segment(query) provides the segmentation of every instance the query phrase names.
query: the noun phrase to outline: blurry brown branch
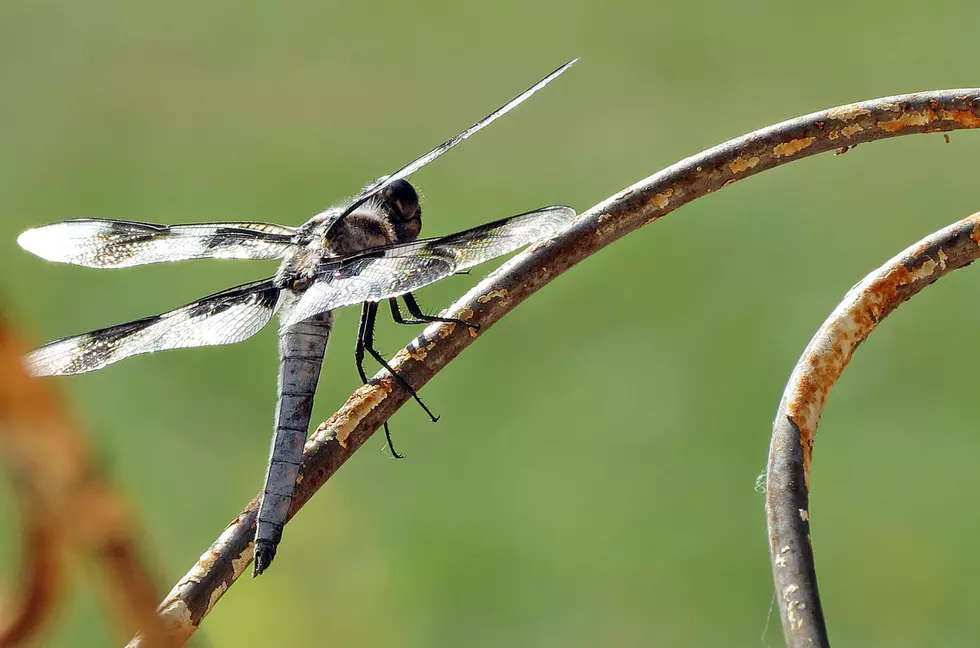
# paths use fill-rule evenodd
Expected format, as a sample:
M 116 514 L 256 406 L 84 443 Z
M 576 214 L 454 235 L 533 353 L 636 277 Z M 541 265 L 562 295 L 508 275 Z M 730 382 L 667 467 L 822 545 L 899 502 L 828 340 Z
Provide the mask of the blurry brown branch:
M 24 539 L 23 548 L 25 568 L 23 569 L 21 590 L 16 609 L 5 613 L 8 617 L 3 620 L 3 626 L 0 630 L 0 646 L 5 648 L 30 644 L 42 632 L 44 624 L 54 611 L 62 581 L 63 566 L 56 539 L 45 524 L 33 514 L 26 497 L 21 496 L 20 505 Z
M 809 477 L 813 447 L 819 421 L 829 393 L 858 347 L 886 316 L 911 297 L 952 271 L 964 267 L 980 257 L 980 217 L 978 213 L 929 236 L 907 249 L 867 276 L 849 292 L 812 338 L 795 368 L 785 390 L 774 424 L 768 467 L 766 507 L 773 574 L 787 646 L 791 648 L 829 646 L 817 585 L 810 538 Z
M 901 135 L 980 127 L 980 88 L 928 92 L 869 101 L 815 113 L 753 132 L 684 160 L 625 189 L 587 211 L 562 234 L 519 255 L 474 287 L 448 310 L 448 316 L 470 320 L 480 324 L 480 332 L 448 324 L 431 326 L 396 355 L 391 365 L 418 389 L 502 317 L 565 271 L 616 240 L 691 201 L 756 173 L 816 154 L 858 144 Z M 307 444 L 291 514 L 295 513 L 407 398 L 405 391 L 380 372 L 370 384 L 356 391 L 342 408 L 319 427 Z M 178 640 L 187 640 L 224 592 L 240 577 L 251 560 L 256 500 L 251 502 L 168 595 L 159 609 Z
M 0 646 L 16 646 L 35 641 L 45 621 L 51 616 L 59 594 L 65 554 L 69 552 L 92 556 L 104 572 L 106 584 L 106 609 L 116 616 L 126 637 L 140 629 L 147 633 L 148 645 L 163 646 L 168 638 L 155 611 L 155 590 L 139 559 L 125 508 L 97 469 L 82 437 L 43 382 L 30 377 L 21 362 L 21 348 L 0 320 L 0 445 L 5 469 L 10 473 L 20 504 L 24 530 L 25 580 L 19 603 L 10 618 L 4 620 L 0 636 Z

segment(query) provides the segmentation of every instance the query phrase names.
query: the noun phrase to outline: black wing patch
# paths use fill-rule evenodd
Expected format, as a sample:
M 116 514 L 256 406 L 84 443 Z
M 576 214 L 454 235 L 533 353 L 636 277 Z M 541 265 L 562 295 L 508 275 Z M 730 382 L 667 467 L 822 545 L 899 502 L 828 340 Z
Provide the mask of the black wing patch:
M 444 154 L 461 142 L 483 129 L 520 104 L 562 74 L 579 60 L 576 58 L 563 65 L 493 112 L 454 137 L 446 141 L 427 153 L 399 169 L 390 175 L 383 177 L 364 188 L 343 211 L 331 216 L 327 231 L 338 221 L 342 219 L 397 180 L 406 178 Z
M 155 263 L 201 258 L 280 259 L 289 251 L 295 229 L 266 223 L 206 223 L 168 226 L 137 222 L 106 219 L 75 219 L 52 224 L 25 231 L 18 239 L 18 244 L 26 250 L 46 260 L 98 268 L 119 268 Z
M 576 217 L 576 210 L 566 206 L 552 206 L 483 225 L 444 237 L 381 247 L 340 259 L 324 260 L 318 267 L 314 284 L 303 293 L 295 304 L 282 315 L 282 325 L 287 326 L 322 312 L 367 301 L 375 302 L 407 293 L 489 260 L 515 251 L 533 243 L 549 238 L 569 224 Z
M 170 312 L 54 341 L 28 354 L 25 363 L 29 371 L 37 376 L 78 374 L 97 370 L 130 356 L 171 349 L 232 344 L 242 341 L 254 335 L 270 321 L 278 306 L 280 292 L 271 279 L 237 287 L 214 294 Z

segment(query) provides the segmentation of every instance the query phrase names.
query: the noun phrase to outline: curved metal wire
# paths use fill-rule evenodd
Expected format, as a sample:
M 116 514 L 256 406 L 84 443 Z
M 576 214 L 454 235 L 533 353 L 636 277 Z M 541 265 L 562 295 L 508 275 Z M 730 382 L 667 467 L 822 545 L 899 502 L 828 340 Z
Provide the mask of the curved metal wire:
M 795 368 L 786 387 L 774 423 L 768 464 L 766 508 L 773 575 L 787 645 L 791 648 L 829 646 L 817 585 L 810 538 L 809 475 L 817 427 L 830 391 L 849 362 L 856 349 L 888 314 L 927 286 L 954 270 L 964 267 L 980 257 L 980 212 L 917 242 L 867 276 L 849 292 L 812 338 Z
M 391 365 L 414 386 L 421 387 L 498 320 L 565 271 L 621 237 L 665 215 L 687 203 L 756 173 L 816 154 L 858 144 L 902 135 L 980 128 L 980 88 L 933 91 L 879 99 L 834 108 L 783 122 L 732 140 L 677 163 L 621 191 L 587 211 L 558 236 L 519 255 L 478 284 L 451 307 L 445 316 L 478 323 L 481 331 L 448 324 L 432 325 L 393 358 Z M 388 375 L 380 372 L 371 383 L 357 390 L 341 409 L 319 427 L 307 443 L 291 514 L 301 507 L 329 478 L 409 397 L 402 387 L 392 385 Z M 251 501 L 164 600 L 160 610 L 178 641 L 188 639 L 223 594 L 245 571 L 251 559 L 256 500 Z M 129 646 L 141 646 L 138 636 Z
M 64 596 L 65 558 L 69 551 L 94 559 L 107 586 L 102 588 L 105 609 L 110 612 L 126 637 L 140 627 L 146 632 L 148 647 L 169 645 L 169 636 L 154 608 L 158 593 L 143 557 L 126 506 L 103 475 L 80 431 L 71 421 L 47 385 L 29 375 L 22 361 L 22 348 L 0 318 L 0 450 L 18 496 L 24 527 L 26 564 L 24 586 L 14 612 L 0 623 L 0 646 L 35 645 L 45 623 L 53 617 L 58 600 Z

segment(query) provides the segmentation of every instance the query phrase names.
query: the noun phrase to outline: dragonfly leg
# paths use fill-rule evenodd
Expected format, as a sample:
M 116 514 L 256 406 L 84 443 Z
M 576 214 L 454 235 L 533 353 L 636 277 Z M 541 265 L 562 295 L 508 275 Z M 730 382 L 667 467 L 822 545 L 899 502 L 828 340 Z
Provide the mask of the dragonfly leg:
M 388 449 L 391 451 L 393 458 L 398 459 L 404 458 L 404 455 L 399 454 L 394 448 L 387 420 L 382 426 L 384 426 L 386 440 Z
M 366 373 L 363 366 L 365 346 L 364 342 L 366 326 L 368 319 L 368 303 L 364 303 L 361 315 L 355 350 L 355 361 L 359 376 L 364 384 L 367 384 L 368 380 Z
M 365 333 L 369 319 L 368 314 L 367 304 L 364 304 L 359 329 L 355 354 L 356 363 L 359 375 L 363 383 L 367 384 L 368 380 L 363 365 L 365 346 Z M 394 448 L 389 426 L 387 420 L 383 424 L 387 445 L 394 458 L 399 459 L 404 458 L 404 455 L 399 454 Z
M 390 298 L 388 300 L 392 318 L 396 323 L 406 325 L 422 324 L 427 323 L 425 320 L 406 318 L 403 315 L 398 304 L 397 298 Z
M 393 369 L 379 352 L 373 347 L 374 329 L 378 307 L 378 302 L 365 302 L 363 306 L 361 328 L 357 348 L 365 350 L 398 381 L 429 416 L 432 421 L 436 422 L 439 417 L 433 414 L 420 398 L 414 388 L 399 374 Z M 363 368 L 359 364 L 362 380 L 364 377 Z
M 402 295 L 407 308 L 414 319 L 406 319 L 402 317 L 396 298 L 389 299 L 389 303 L 394 321 L 400 324 L 421 324 L 435 322 L 442 322 L 453 323 L 474 328 L 479 330 L 480 326 L 478 324 L 465 320 L 454 318 L 446 318 L 435 316 L 427 315 L 421 308 L 411 292 Z

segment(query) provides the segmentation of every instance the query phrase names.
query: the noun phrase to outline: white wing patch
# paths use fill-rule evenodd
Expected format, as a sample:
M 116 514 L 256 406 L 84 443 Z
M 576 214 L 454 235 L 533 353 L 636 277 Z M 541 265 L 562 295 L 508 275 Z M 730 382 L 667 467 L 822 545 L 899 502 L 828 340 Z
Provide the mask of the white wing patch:
M 46 260 L 97 268 L 120 268 L 155 263 L 201 258 L 280 259 L 290 250 L 295 229 L 264 223 L 208 223 L 168 226 L 107 219 L 77 219 L 60 222 L 26 231 L 18 239 L 18 244 L 24 249 Z

